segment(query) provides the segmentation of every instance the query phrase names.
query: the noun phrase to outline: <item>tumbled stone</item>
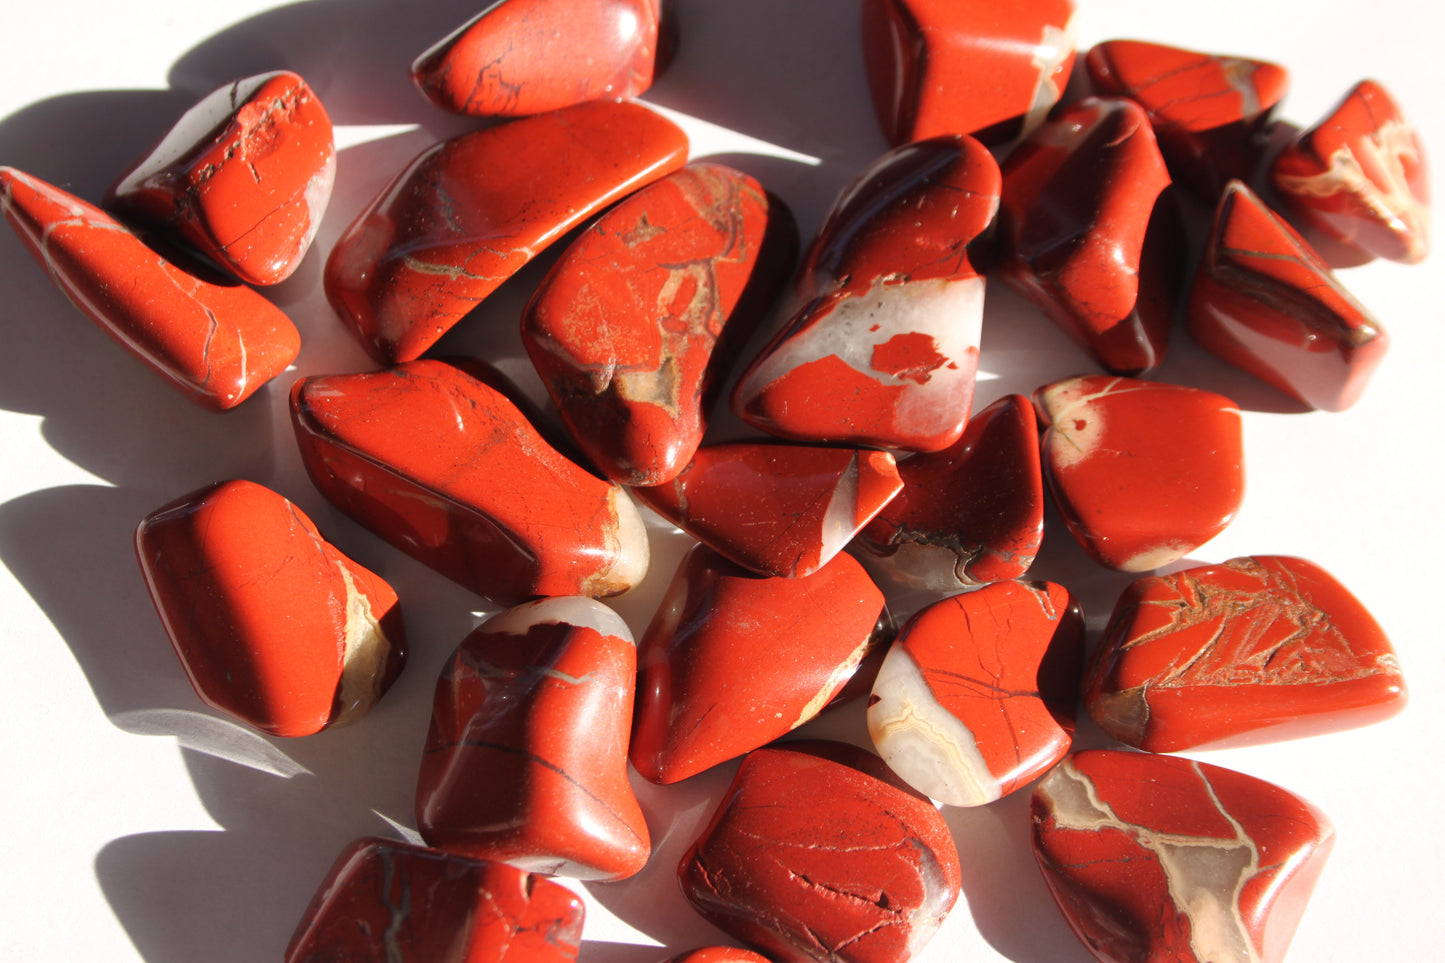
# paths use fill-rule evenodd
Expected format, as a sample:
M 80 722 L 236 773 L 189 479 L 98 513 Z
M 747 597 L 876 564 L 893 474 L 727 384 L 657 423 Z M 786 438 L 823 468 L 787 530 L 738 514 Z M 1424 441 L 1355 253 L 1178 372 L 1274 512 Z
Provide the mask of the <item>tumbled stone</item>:
M 1176 757 L 1096 749 L 1067 758 L 1040 783 L 1033 795 L 1034 851 L 1050 891 L 1077 936 L 1098 960 L 1115 963 L 1162 959 L 1182 963 L 1280 963 L 1334 842 L 1334 829 L 1323 813 L 1301 798 L 1267 782 L 1226 769 Z
M 263 731 L 280 736 L 302 736 L 354 721 L 368 712 L 401 672 L 405 657 L 405 638 L 397 595 L 383 579 L 346 557 L 323 538 L 309 518 L 283 496 L 249 481 L 227 481 L 185 495 L 145 517 L 134 535 L 137 557 L 155 608 L 193 687 L 203 702 Z
M 666 963 L 771 963 L 767 958 L 746 949 L 719 946 L 700 948 L 671 957 Z
M 595 465 L 613 480 L 630 485 L 658 485 L 671 479 L 691 459 L 701 441 L 716 387 L 792 266 L 797 246 L 796 229 L 787 208 L 748 176 L 718 164 L 694 164 L 640 190 L 597 220 L 572 244 L 543 281 L 522 316 L 523 343 L 571 435 Z
M 487 376 L 474 365 L 422 359 L 382 372 L 301 378 L 292 386 L 291 405 L 293 425 L 307 472 L 326 499 L 375 534 L 472 591 L 507 605 L 543 595 L 607 596 L 624 592 L 642 579 L 648 564 L 648 541 L 641 518 L 625 491 L 596 477 L 551 447 L 509 399 L 482 379 Z
M 218 412 L 237 406 L 294 360 L 301 344 L 298 331 L 287 316 L 252 289 L 213 282 L 168 260 L 100 209 L 19 170 L 0 167 L 0 207 L 22 241 L 75 306 L 130 353 L 197 404 Z
M 684 164 L 688 142 L 681 128 L 649 109 L 634 103 L 590 102 L 464 134 L 428 148 L 394 179 L 342 234 L 325 265 L 325 288 L 332 306 L 377 361 L 388 364 L 416 359 L 472 309 L 548 245 L 609 204 Z

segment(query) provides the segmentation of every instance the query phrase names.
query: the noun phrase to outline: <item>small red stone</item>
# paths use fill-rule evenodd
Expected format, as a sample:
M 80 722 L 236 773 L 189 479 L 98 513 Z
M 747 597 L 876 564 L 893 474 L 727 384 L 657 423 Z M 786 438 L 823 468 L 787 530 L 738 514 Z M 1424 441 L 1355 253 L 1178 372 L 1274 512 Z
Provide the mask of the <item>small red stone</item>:
M 1310 245 L 1242 183 L 1234 180 L 1222 194 L 1200 267 L 1195 276 L 1188 309 L 1190 331 L 1200 344 L 1231 363 L 1312 406 L 1329 411 L 1345 410 L 1357 401 L 1388 348 L 1388 337 L 1376 320 L 1344 288 Z
M 299 352 L 300 337 L 293 323 L 277 308 L 250 288 L 213 283 L 166 259 L 100 209 L 14 168 L 0 168 L 0 207 L 24 243 L 74 305 L 129 352 L 196 403 L 217 412 L 237 406 L 262 385 L 286 369 Z
M 341 854 L 310 903 L 288 946 L 284 963 L 572 963 L 578 957 L 585 909 L 581 900 L 559 884 L 504 864 L 482 861 L 379 838 L 357 840 Z
M 738 948 L 721 946 L 700 948 L 671 957 L 666 963 L 771 963 L 767 958 L 748 950 Z
M 343 233 L 327 261 L 324 284 L 332 306 L 377 361 L 387 364 L 416 359 L 466 314 L 543 249 L 603 207 L 683 165 L 689 147 L 683 130 L 653 111 L 633 103 L 591 102 L 465 134 L 429 148 L 400 173 Z
M 1295 557 L 1257 556 L 1137 580 L 1121 595 L 1085 682 L 1085 708 L 1101 728 L 1124 743 L 1156 753 L 1255 744 L 1348 729 L 1386 719 L 1404 709 L 1406 690 L 1396 655 L 1382 629 L 1348 589 L 1316 565 Z
M 1053 896 L 1077 936 L 1098 960 L 1113 963 L 1161 960 L 1184 963 L 1280 963 L 1334 842 L 1334 829 L 1325 815 L 1306 801 L 1270 783 L 1226 769 L 1176 757 L 1098 749 L 1074 755 L 1055 768 L 1035 790 L 1032 803 L 1035 854 Z
M 398 677 L 405 659 L 405 638 L 397 595 L 385 581 L 343 555 L 322 537 L 309 518 L 283 496 L 249 481 L 230 481 L 204 488 L 165 505 L 141 521 L 135 536 L 137 556 L 156 610 L 191 682 L 202 701 L 261 730 L 278 736 L 302 736 L 354 721 L 366 713 Z
M 180 236 L 216 264 L 248 283 L 268 285 L 280 282 L 295 272 L 318 230 L 332 190 L 337 160 L 331 122 L 322 104 L 302 78 L 285 70 L 240 79 L 211 93 L 188 111 L 148 153 L 134 162 L 111 189 L 106 205 Z

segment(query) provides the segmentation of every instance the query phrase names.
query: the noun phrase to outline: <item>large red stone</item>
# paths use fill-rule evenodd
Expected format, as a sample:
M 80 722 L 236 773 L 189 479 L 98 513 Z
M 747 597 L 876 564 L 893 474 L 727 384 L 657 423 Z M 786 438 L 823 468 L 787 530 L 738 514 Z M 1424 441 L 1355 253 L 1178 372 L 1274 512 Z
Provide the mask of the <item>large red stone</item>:
M 219 412 L 238 405 L 292 362 L 300 349 L 299 333 L 286 315 L 250 288 L 215 283 L 166 259 L 100 209 L 15 168 L 0 168 L 0 207 L 23 242 L 76 307 L 138 359 L 197 404 Z
M 327 261 L 324 284 L 331 304 L 376 360 L 386 364 L 416 359 L 466 314 L 543 249 L 605 206 L 684 164 L 688 147 L 683 130 L 653 111 L 632 103 L 591 102 L 462 135 L 429 148 L 400 173 L 343 233 Z
M 867 74 L 876 113 L 886 138 L 896 145 L 945 133 L 970 133 L 989 143 L 998 143 L 1029 132 L 1063 95 L 1075 57 L 1073 0 L 994 0 L 984 4 L 955 0 L 863 0 L 862 35 Z
M 397 595 L 387 583 L 328 544 L 302 510 L 277 493 L 248 481 L 229 481 L 203 488 L 163 506 L 140 522 L 135 535 L 137 558 L 160 619 L 196 692 L 206 704 L 276 736 L 302 736 L 359 719 L 384 694 L 401 671 L 405 658 L 405 638 Z
M 638 698 L 630 753 L 633 765 L 642 776 L 657 783 L 677 782 L 774 740 L 812 718 L 839 694 L 872 646 L 884 603 L 882 595 L 856 561 L 842 553 L 810 576 L 795 578 L 761 577 L 744 571 L 703 546 L 696 546 L 683 560 L 638 648 Z
M 1195 275 L 1188 308 L 1190 331 L 1200 344 L 1231 363 L 1316 408 L 1333 411 L 1345 410 L 1358 400 L 1388 348 L 1388 338 L 1382 327 L 1342 285 L 1312 247 L 1243 183 L 1235 180 L 1222 193 L 1200 266 Z
M 265 285 L 278 283 L 295 272 L 318 230 L 332 190 L 337 160 L 331 122 L 322 104 L 302 78 L 285 70 L 240 79 L 211 93 L 187 112 L 153 148 L 129 167 L 109 192 L 108 206 L 180 236 L 202 254 L 243 281 Z
M 529 871 L 587 879 L 620 879 L 639 872 L 651 853 L 648 827 L 627 779 L 627 756 L 637 659 L 630 631 L 621 618 L 598 602 L 575 597 L 544 599 L 503 612 L 479 626 L 459 646 L 439 676 L 417 787 L 416 810 L 419 830 L 426 842 L 453 853 L 505 862 Z
M 294 383 L 291 398 L 293 425 L 307 472 L 322 495 L 369 530 L 467 588 L 507 605 L 544 594 L 603 596 L 622 593 L 642 579 L 647 567 L 648 545 L 641 517 L 623 489 L 595 477 L 550 446 L 511 401 L 480 378 L 483 373 L 428 358 L 376 373 L 307 377 Z
M 1260 743 L 1337 731 L 1386 719 L 1404 709 L 1406 690 L 1398 660 L 1383 630 L 1359 601 L 1328 573 L 1304 559 L 1261 555 L 1137 580 L 1120 596 L 1083 688 L 1086 709 L 1101 728 L 1124 743 L 1157 753 Z
M 797 296 L 803 305 L 738 380 L 732 399 L 733 409 L 753 426 L 788 439 L 930 451 L 948 447 L 960 437 L 969 415 L 977 365 L 985 279 L 969 247 L 991 224 L 998 207 L 1000 177 L 997 164 L 983 146 L 968 136 L 944 136 L 894 149 L 867 167 L 841 194 L 809 250 L 797 279 Z
M 547 275 L 522 316 L 523 343 L 573 437 L 595 465 L 611 478 L 628 485 L 657 485 L 672 479 L 692 457 L 701 441 L 714 391 L 792 265 L 798 241 L 790 212 L 750 177 L 717 164 L 699 164 L 682 169 L 642 189 L 591 224 Z
M 1244 485 L 1242 426 L 1238 406 L 1228 398 L 1198 389 L 1121 377 L 1096 375 L 1069 379 L 1039 389 L 1034 398 L 1045 432 L 1042 443 L 1045 474 L 1061 514 L 1076 540 L 1101 564 L 1125 572 L 1143 572 L 1169 564 L 1213 538 L 1232 521 L 1242 500 Z
M 999 225 L 1000 265 L 1005 281 L 1029 298 L 1111 372 L 1134 375 L 1157 366 L 1163 359 L 1182 280 L 1187 247 L 1170 177 L 1144 109 L 1122 98 L 1089 98 L 1054 115 L 1012 154 L 1005 163 Z
M 956 847 L 940 814 L 926 799 L 903 786 L 876 757 L 851 745 L 804 742 L 757 750 L 747 756 L 707 828 L 685 856 L 679 870 L 685 896 L 708 921 L 781 963 L 811 963 L 820 959 L 848 963 L 904 963 L 929 942 L 961 892 Z
M 358 839 L 340 855 L 304 913 L 286 951 L 285 963 L 570 963 L 576 960 L 580 947 L 585 904 L 557 883 L 504 864 L 482 861 L 379 838 Z
M 1034 850 L 1046 882 L 1074 932 L 1098 960 L 1113 963 L 1162 960 L 1193 963 L 1280 963 L 1335 839 L 1326 815 L 1304 800 L 1270 783 L 1222 768 L 1175 757 L 1095 749 L 1068 758 L 1040 783 L 1033 795 Z

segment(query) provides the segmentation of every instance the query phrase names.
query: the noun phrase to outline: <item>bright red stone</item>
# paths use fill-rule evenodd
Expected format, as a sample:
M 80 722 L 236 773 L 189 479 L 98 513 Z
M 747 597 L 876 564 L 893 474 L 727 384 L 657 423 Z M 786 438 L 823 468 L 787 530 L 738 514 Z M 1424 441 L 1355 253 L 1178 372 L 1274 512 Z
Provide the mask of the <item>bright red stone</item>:
M 400 173 L 343 233 L 327 262 L 324 284 L 331 304 L 375 359 L 385 364 L 416 359 L 482 300 L 552 242 L 612 202 L 684 164 L 688 141 L 680 128 L 653 111 L 632 103 L 591 102 L 465 134 L 429 148 Z
M 1271 183 L 1293 210 L 1326 233 L 1378 256 L 1408 263 L 1420 262 L 1429 251 L 1429 172 L 1418 134 L 1386 90 L 1378 82 L 1367 80 L 1356 85 L 1322 122 L 1304 132 L 1275 158 L 1270 170 Z
M 633 489 L 640 501 L 731 561 L 760 574 L 793 577 L 809 575 L 825 565 L 902 488 L 894 457 L 887 452 L 751 443 L 704 445 L 679 475 L 664 485 Z
M 293 425 L 307 472 L 318 489 L 337 507 L 387 541 L 467 588 L 506 604 L 541 595 L 609 595 L 624 592 L 642 579 L 648 563 L 647 539 L 640 516 L 622 488 L 602 481 L 552 448 L 505 395 L 481 380 L 484 372 L 434 360 L 419 360 L 383 372 L 300 378 L 291 394 Z
M 1045 432 L 1042 443 L 1044 470 L 1062 517 L 1077 540 L 1099 563 L 1125 572 L 1141 572 L 1167 565 L 1213 538 L 1233 520 L 1242 499 L 1244 482 L 1242 431 L 1238 406 L 1226 397 L 1193 388 L 1120 377 L 1097 375 L 1069 379 L 1039 389 L 1034 398 Z
M 332 190 L 336 164 L 332 125 L 323 106 L 302 78 L 285 70 L 243 78 L 216 90 L 188 111 L 150 151 L 131 165 L 111 190 L 106 205 L 180 236 L 215 263 L 246 282 L 263 285 L 276 284 L 295 272 L 318 230 Z
M 1320 567 L 1296 557 L 1256 556 L 1135 581 L 1120 597 L 1085 682 L 1085 708 L 1101 728 L 1124 743 L 1156 753 L 1253 744 L 1343 730 L 1385 719 L 1403 710 L 1407 692 L 1396 655 L 1382 629 L 1353 595 Z
M 985 279 L 969 247 L 985 231 L 997 211 L 1000 183 L 998 166 L 986 149 L 971 137 L 945 136 L 895 149 L 868 166 L 838 198 L 806 257 L 797 281 L 797 296 L 804 304 L 742 375 L 731 398 L 734 411 L 757 428 L 790 439 L 927 451 L 943 449 L 957 441 L 967 421 L 974 388 Z
M 14 168 L 0 168 L 0 207 L 24 243 L 74 305 L 128 351 L 197 404 L 216 411 L 233 408 L 289 365 L 299 352 L 300 338 L 294 324 L 277 308 L 250 288 L 212 283 L 166 259 L 100 209 Z
M 856 561 L 842 553 L 811 575 L 797 578 L 760 577 L 744 571 L 703 546 L 696 546 L 683 560 L 639 646 L 638 700 L 630 751 L 633 765 L 642 776 L 657 783 L 677 782 L 774 740 L 812 718 L 838 695 L 871 647 L 884 603 L 882 595 Z
M 1073 0 L 994 0 L 986 4 L 953 0 L 864 0 L 862 11 L 863 50 L 875 110 L 886 138 L 895 145 L 943 134 L 967 132 L 991 144 L 1029 133 L 1063 94 L 1075 57 Z
M 1005 163 L 999 224 L 1000 264 L 1005 281 L 1036 304 L 1111 372 L 1134 375 L 1159 365 L 1163 358 L 1182 281 L 1186 250 L 1185 237 L 1170 178 L 1145 112 L 1134 102 L 1118 98 L 1089 98 L 1056 114 L 1013 152 Z
M 357 840 L 342 853 L 308 906 L 288 947 L 284 963 L 571 963 L 580 950 L 584 903 L 560 884 L 504 864 L 481 861 L 379 838 Z
M 1191 333 L 1200 344 L 1224 359 L 1314 407 L 1332 411 L 1345 410 L 1357 401 L 1388 348 L 1388 336 L 1366 309 L 1347 292 L 1312 247 L 1241 182 L 1234 181 L 1224 190 L 1191 292 L 1188 313 Z
M 683 859 L 679 872 L 686 899 L 710 922 L 782 963 L 810 963 L 819 959 L 845 963 L 905 963 L 933 936 L 960 894 L 960 872 L 956 848 L 942 817 L 926 799 L 903 786 L 874 755 L 841 743 L 798 742 L 750 752 L 704 832 Z
M 732 947 L 719 947 L 700 948 L 671 957 L 666 963 L 770 963 L 767 958 L 748 950 Z
M 902 489 L 859 534 L 854 544 L 865 563 L 904 585 L 929 591 L 950 592 L 983 583 L 1018 578 L 1027 571 L 1040 547 L 1043 535 L 1044 498 L 1037 418 L 1030 400 L 1021 395 L 1008 395 L 973 416 L 960 440 L 944 451 L 914 455 L 898 463 Z
M 283 496 L 249 481 L 230 481 L 203 488 L 163 506 L 140 523 L 135 536 L 137 556 L 156 610 L 191 682 L 202 701 L 261 730 L 280 736 L 302 736 L 354 721 L 365 714 L 398 677 L 405 659 L 405 638 L 397 595 L 383 579 L 343 555 L 322 537 L 309 518 Z
M 1280 963 L 1334 841 L 1334 830 L 1326 816 L 1304 800 L 1270 783 L 1222 768 L 1175 757 L 1098 749 L 1076 754 L 1059 765 L 1036 788 L 1033 798 L 1034 850 L 1046 882 L 1074 932 L 1097 959 L 1109 963 L 1163 960 L 1189 963 Z
M 669 481 L 691 459 L 701 441 L 715 388 L 793 264 L 798 240 L 790 212 L 750 177 L 714 163 L 686 167 L 644 188 L 599 218 L 573 243 L 540 285 L 522 319 L 523 342 L 563 419 L 579 446 L 606 475 L 625 485 L 654 485 Z

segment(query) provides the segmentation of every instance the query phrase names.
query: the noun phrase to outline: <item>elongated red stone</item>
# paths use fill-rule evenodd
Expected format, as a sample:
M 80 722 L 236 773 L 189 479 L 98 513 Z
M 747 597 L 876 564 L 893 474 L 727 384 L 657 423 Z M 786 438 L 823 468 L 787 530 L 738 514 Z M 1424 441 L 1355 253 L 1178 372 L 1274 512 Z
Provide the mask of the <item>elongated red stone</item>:
M 544 248 L 606 205 L 683 165 L 687 152 L 687 137 L 675 124 L 643 106 L 629 103 L 591 102 L 458 136 L 428 149 L 401 172 L 342 234 L 326 265 L 325 287 L 332 306 L 377 361 L 387 364 L 416 359 L 468 312 Z
M 1187 245 L 1170 178 L 1144 109 L 1123 98 L 1089 98 L 1056 114 L 1010 155 L 1003 169 L 1003 188 L 999 224 L 1000 264 L 1005 281 L 1037 305 L 1111 372 L 1135 375 L 1157 366 L 1163 359 L 1182 280 Z
M 748 950 L 732 947 L 704 947 L 680 954 L 669 959 L 666 963 L 770 963 L 767 958 Z
M 1018 578 L 1026 572 L 1040 548 L 1043 536 L 1044 498 L 1037 417 L 1028 397 L 1009 394 L 973 416 L 960 440 L 942 452 L 917 454 L 898 463 L 902 489 L 859 534 L 854 544 L 864 562 L 890 579 L 913 588 L 946 593 L 984 583 Z
M 203 98 L 146 154 L 134 162 L 118 180 L 107 198 L 107 205 L 179 236 L 212 261 L 247 283 L 276 284 L 295 272 L 318 230 L 332 190 L 336 161 L 332 124 L 322 104 L 302 78 L 287 70 L 238 79 Z
M 523 343 L 571 434 L 593 463 L 612 479 L 628 485 L 657 485 L 672 479 L 692 457 L 701 441 L 716 384 L 791 268 L 798 242 L 790 212 L 750 177 L 718 164 L 698 164 L 682 169 L 640 190 L 590 225 L 547 275 L 522 316 Z
M 639 500 L 731 561 L 760 574 L 793 577 L 809 575 L 825 565 L 902 488 L 893 455 L 886 452 L 741 442 L 702 446 L 685 469 L 665 485 L 633 489 Z
M 903 786 L 877 758 L 851 745 L 800 741 L 749 753 L 710 823 L 682 861 L 679 872 L 685 896 L 708 921 L 781 963 L 834 960 L 840 963 L 905 963 L 929 941 L 956 901 L 961 886 L 956 848 L 941 815 L 926 799 Z
M 482 624 L 463 641 L 440 674 L 417 786 L 416 809 L 419 830 L 430 845 L 474 858 L 499 860 L 529 871 L 587 879 L 620 879 L 639 872 L 651 852 L 647 825 L 627 779 L 627 755 L 637 661 L 630 630 L 622 619 L 599 602 L 575 597 L 545 599 L 508 610 Z
M 1113 963 L 1156 960 L 1202 963 L 1280 963 L 1335 839 L 1329 819 L 1310 803 L 1270 783 L 1226 769 L 1176 757 L 1095 749 L 1069 757 L 1040 783 L 1033 794 L 1034 850 L 1047 884 L 1075 934 L 1098 960 Z
M 584 903 L 561 885 L 505 864 L 483 861 L 384 839 L 366 837 L 352 844 L 340 855 L 308 906 L 288 946 L 284 963 L 325 963 L 370 961 L 400 963 L 571 963 L 579 953 L 584 915 Z
M 405 658 L 405 638 L 397 595 L 386 582 L 327 543 L 308 517 L 282 495 L 248 481 L 228 481 L 199 490 L 165 505 L 141 521 L 135 536 L 137 558 L 160 619 L 198 696 L 209 705 L 275 736 L 303 736 L 360 719 L 384 693 L 401 671 Z
M 895 149 L 870 165 L 841 194 L 807 254 L 797 281 L 797 296 L 804 304 L 739 379 L 731 401 L 735 412 L 757 428 L 788 439 L 928 451 L 949 447 L 962 435 L 971 405 L 977 364 L 985 278 L 969 247 L 985 231 L 997 211 L 1000 183 L 998 166 L 984 146 L 969 137 L 945 136 Z
M 899 634 L 885 658 L 873 687 L 867 718 L 870 735 L 883 760 L 914 788 L 945 804 L 971 807 L 991 802 L 1034 780 L 1065 756 L 1071 746 L 1076 697 L 1083 660 L 1083 614 L 1066 589 L 1053 583 L 1000 582 L 934 603 L 916 614 Z
M 1344 287 L 1310 245 L 1242 183 L 1234 180 L 1221 196 L 1210 236 L 1193 283 L 1188 310 L 1190 331 L 1200 344 L 1231 363 L 1312 406 L 1329 411 L 1342 411 L 1357 402 L 1388 348 L 1388 338 L 1382 327 Z
M 377 373 L 309 377 L 296 381 L 291 396 L 293 425 L 307 472 L 322 495 L 369 530 L 467 588 L 507 605 L 540 595 L 609 595 L 623 592 L 641 580 L 648 563 L 647 537 L 639 514 L 623 489 L 600 480 L 552 448 L 504 395 L 461 366 L 422 359 Z
M 884 604 L 882 595 L 856 561 L 842 553 L 811 575 L 797 578 L 759 577 L 739 568 L 704 546 L 696 546 L 684 558 L 638 648 L 638 699 L 629 757 L 643 777 L 658 783 L 674 783 L 775 740 L 815 716 L 842 690 L 872 646 Z
M 862 11 L 863 52 L 875 110 L 886 138 L 894 145 L 948 133 L 969 133 L 992 145 L 1028 133 L 1060 98 L 1067 84 L 1075 55 L 1073 0 L 995 0 L 989 3 L 961 3 L 956 0 L 864 0 Z
M 299 333 L 286 315 L 250 288 L 216 284 L 167 260 L 100 209 L 23 172 L 0 167 L 0 207 L 24 243 L 74 305 L 130 353 L 197 404 L 218 411 L 235 407 L 292 363 L 300 348 Z
M 513 116 L 537 114 L 592 100 L 623 100 L 645 93 L 653 81 L 659 38 L 660 0 L 506 0 L 492 4 L 427 50 L 412 64 L 412 79 L 424 95 L 438 106 L 454 112 L 482 116 Z
M 1078 542 L 1100 563 L 1120 571 L 1144 572 L 1170 563 L 1213 538 L 1232 521 L 1242 500 L 1244 481 L 1242 431 L 1238 406 L 1228 398 L 1198 389 L 1128 378 L 1097 375 L 1069 379 L 1039 389 L 1034 398 L 1045 432 L 1042 443 L 1044 470 L 1061 515 Z
M 1328 234 L 1378 256 L 1416 264 L 1429 252 L 1430 192 L 1428 169 L 1418 133 L 1383 86 L 1367 79 L 1356 85 L 1321 123 L 1305 131 L 1272 161 L 1270 181 L 1292 210 Z
M 1120 597 L 1085 682 L 1085 708 L 1102 729 L 1124 743 L 1157 753 L 1253 744 L 1337 731 L 1376 722 L 1404 709 L 1406 686 L 1396 655 L 1382 629 L 1360 602 L 1333 577 L 1306 559 L 1258 555 L 1135 581 Z

